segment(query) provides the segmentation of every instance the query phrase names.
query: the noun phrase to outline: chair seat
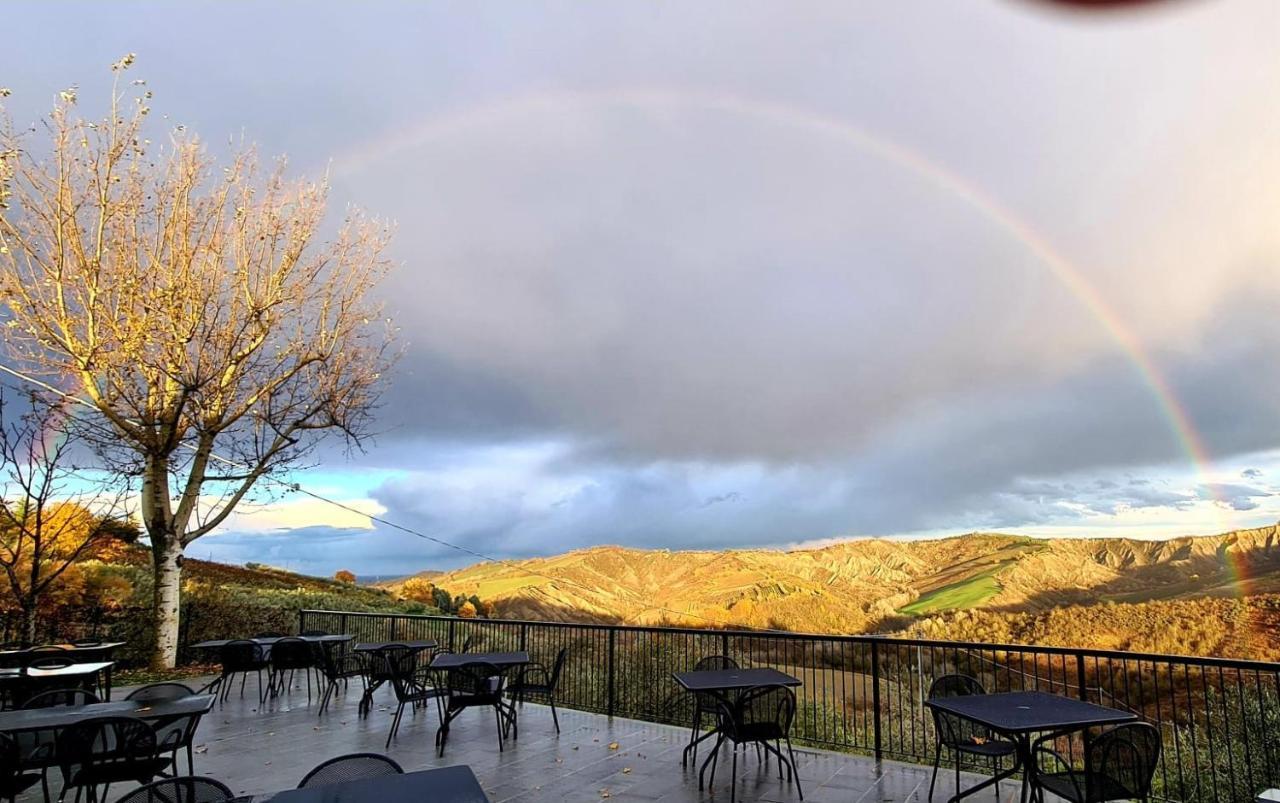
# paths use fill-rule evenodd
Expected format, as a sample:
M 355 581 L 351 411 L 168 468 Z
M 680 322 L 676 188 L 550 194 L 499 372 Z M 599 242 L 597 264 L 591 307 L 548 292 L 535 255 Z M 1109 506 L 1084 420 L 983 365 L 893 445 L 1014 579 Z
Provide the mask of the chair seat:
M 1058 796 L 1075 803 L 1101 803 L 1108 801 L 1134 799 L 1136 796 L 1122 785 L 1110 777 L 1096 773 L 1086 774 L 1082 771 L 1078 771 L 1075 778 L 1083 785 L 1088 800 L 1081 798 L 1068 773 L 1035 773 L 1035 784 Z
M 782 740 L 787 738 L 787 734 L 780 725 L 774 722 L 760 722 L 758 723 L 751 723 L 739 726 L 733 736 L 734 741 L 743 742 L 765 741 L 770 742 Z
M 961 742 L 949 745 L 953 749 L 967 754 L 990 757 L 1013 755 L 1018 750 L 1014 742 L 992 739 L 979 742 Z
M 161 774 L 170 766 L 169 758 L 155 758 L 116 762 L 108 762 L 81 768 L 73 774 L 72 781 L 74 786 L 86 786 L 127 781 L 136 781 L 144 783 Z

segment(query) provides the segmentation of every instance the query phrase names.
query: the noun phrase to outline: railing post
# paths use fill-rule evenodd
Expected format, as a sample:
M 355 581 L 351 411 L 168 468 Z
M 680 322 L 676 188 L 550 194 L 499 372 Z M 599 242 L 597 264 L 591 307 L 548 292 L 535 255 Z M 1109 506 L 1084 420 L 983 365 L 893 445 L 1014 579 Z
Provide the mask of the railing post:
M 611 627 L 609 630 L 607 661 L 607 713 L 611 718 L 615 712 L 615 661 L 616 629 Z
M 448 649 L 451 651 L 455 650 L 455 629 L 456 619 L 450 618 L 448 622 Z
M 398 630 L 399 618 L 394 615 L 390 617 L 389 630 L 389 641 L 396 641 L 398 637 Z
M 519 630 L 519 651 L 523 652 L 527 651 L 527 624 L 521 623 Z
M 874 756 L 876 761 L 881 761 L 883 757 L 880 688 L 879 655 L 878 643 L 872 639 L 871 644 L 871 667 L 872 685 L 873 734 Z
M 339 634 L 349 634 L 348 625 L 348 617 L 346 613 L 342 613 L 340 616 L 340 621 Z
M 721 654 L 727 657 L 731 657 L 729 651 L 729 638 L 727 633 L 721 633 Z
M 1086 685 L 1085 666 L 1085 657 L 1083 652 L 1076 652 L 1076 665 L 1080 700 L 1088 702 L 1088 697 Z
M 298 627 L 297 629 L 299 633 L 303 632 L 305 627 L 305 623 L 306 611 L 301 609 L 300 609 L 298 613 Z

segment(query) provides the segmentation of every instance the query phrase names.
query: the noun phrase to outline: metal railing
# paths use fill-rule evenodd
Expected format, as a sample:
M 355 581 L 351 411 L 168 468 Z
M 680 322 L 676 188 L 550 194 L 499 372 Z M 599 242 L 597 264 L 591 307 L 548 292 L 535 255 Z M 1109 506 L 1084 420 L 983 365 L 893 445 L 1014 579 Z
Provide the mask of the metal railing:
M 1164 800 L 1246 803 L 1264 788 L 1280 786 L 1280 663 L 1069 648 L 877 637 L 477 619 L 434 616 L 303 610 L 298 629 L 350 633 L 359 641 L 431 638 L 455 650 L 470 636 L 476 651 L 521 649 L 548 663 L 563 646 L 570 649 L 557 700 L 567 708 L 686 726 L 691 720 L 691 703 L 671 679 L 671 673 L 690 669 L 699 658 L 712 654 L 730 655 L 744 665 L 773 666 L 801 679 L 793 738 L 814 746 L 921 763 L 933 761 L 934 727 L 924 701 L 930 682 L 943 674 L 958 672 L 979 677 L 988 691 L 1038 690 L 1069 695 L 1136 713 L 1162 730 L 1164 749 L 1156 771 L 1154 797 Z M 1061 747 L 1073 756 L 1080 746 L 1068 739 Z

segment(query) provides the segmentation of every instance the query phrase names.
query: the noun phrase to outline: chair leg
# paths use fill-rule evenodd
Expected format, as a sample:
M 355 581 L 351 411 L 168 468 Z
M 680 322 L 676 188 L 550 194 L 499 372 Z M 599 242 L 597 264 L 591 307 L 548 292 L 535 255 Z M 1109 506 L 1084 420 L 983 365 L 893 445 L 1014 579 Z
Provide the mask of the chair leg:
M 731 796 L 730 803 L 736 803 L 736 789 L 738 746 L 735 744 L 732 751 L 731 776 Z
M 992 772 L 993 778 L 999 774 L 998 757 L 992 757 Z M 999 803 L 1000 797 L 999 784 L 998 782 L 993 784 L 993 789 L 997 803 Z
M 933 769 L 931 781 L 928 794 L 928 801 L 932 801 L 935 785 L 940 765 L 941 743 L 935 745 L 935 756 L 933 764 Z
M 802 800 L 804 799 L 800 776 L 796 763 L 793 748 L 788 735 L 786 741 L 790 762 L 789 773 L 795 782 L 799 799 Z
M 190 776 L 194 776 L 193 742 L 194 738 L 194 733 L 186 746 L 188 769 L 188 773 Z
M 500 704 L 494 704 L 495 720 L 498 736 L 498 743 L 500 752 L 503 752 L 503 719 Z
M 550 701 L 550 706 L 556 733 L 560 734 L 560 728 L 558 721 L 557 711 L 553 696 Z
M 404 707 L 404 703 L 400 702 L 397 707 L 393 720 L 391 728 L 386 741 L 385 747 L 389 748 L 392 740 L 395 736 L 399 726 Z

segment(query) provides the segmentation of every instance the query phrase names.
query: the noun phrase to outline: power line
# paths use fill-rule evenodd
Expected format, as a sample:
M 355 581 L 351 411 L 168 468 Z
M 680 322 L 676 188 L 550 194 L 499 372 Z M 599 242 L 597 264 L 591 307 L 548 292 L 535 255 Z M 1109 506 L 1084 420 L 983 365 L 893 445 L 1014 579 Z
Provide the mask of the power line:
M 287 481 L 264 474 L 259 479 L 278 485 L 289 491 L 305 495 L 327 504 L 363 517 L 369 520 L 483 561 L 500 565 L 553 582 L 565 584 L 590 593 L 599 590 L 565 577 L 556 577 L 506 559 L 498 558 L 400 524 L 305 488 L 300 483 Z M 1 363 L 0 371 L 56 394 L 70 401 L 97 411 L 98 407 L 89 401 Z M 722 627 L 742 628 L 742 625 L 691 612 L 677 610 L 658 605 L 652 605 L 640 611 L 659 611 L 681 617 L 693 618 Z M 243 470 L 252 470 L 251 466 L 211 453 L 210 459 Z M 530 590 L 540 594 L 554 604 L 563 604 L 541 588 L 530 586 Z M 760 632 L 788 632 L 775 628 L 751 628 Z M 180 445 L 194 449 L 192 445 L 183 440 Z M 716 560 L 726 557 L 722 554 Z

